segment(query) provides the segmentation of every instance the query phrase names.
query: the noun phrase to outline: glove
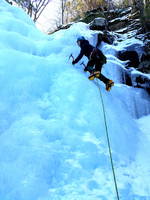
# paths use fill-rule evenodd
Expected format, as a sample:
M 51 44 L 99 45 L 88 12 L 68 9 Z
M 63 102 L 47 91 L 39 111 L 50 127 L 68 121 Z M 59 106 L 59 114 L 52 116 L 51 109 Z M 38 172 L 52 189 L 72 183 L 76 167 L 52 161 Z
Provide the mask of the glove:
M 73 60 L 72 63 L 73 65 L 77 63 Z
M 84 70 L 86 73 L 88 71 L 88 67 L 85 67 Z

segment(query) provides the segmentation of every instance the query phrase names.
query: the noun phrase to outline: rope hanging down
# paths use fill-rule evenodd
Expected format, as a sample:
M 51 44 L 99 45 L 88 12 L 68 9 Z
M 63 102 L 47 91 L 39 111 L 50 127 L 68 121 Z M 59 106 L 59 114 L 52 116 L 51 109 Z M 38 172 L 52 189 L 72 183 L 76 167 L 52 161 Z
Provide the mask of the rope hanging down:
M 109 153 L 111 165 L 113 176 L 115 187 L 117 198 L 117 200 L 120 200 L 119 195 L 117 183 L 115 172 L 113 161 L 112 157 L 111 148 L 109 136 L 108 131 L 106 116 L 105 108 L 103 98 L 102 93 L 99 86 L 98 82 L 96 79 L 96 84 L 99 90 L 100 96 L 101 99 L 103 112 L 104 116 L 104 120 L 106 132 L 107 143 L 108 145 Z

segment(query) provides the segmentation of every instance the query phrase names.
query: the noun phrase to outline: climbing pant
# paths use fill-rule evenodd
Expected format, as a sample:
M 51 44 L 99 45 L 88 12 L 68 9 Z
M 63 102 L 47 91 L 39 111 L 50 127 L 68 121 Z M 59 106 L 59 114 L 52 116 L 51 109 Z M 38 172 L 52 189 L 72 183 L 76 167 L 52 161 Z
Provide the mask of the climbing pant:
M 95 59 L 95 60 L 92 59 L 91 61 L 90 59 L 87 65 L 88 70 L 91 74 L 92 73 L 95 71 L 100 71 L 100 77 L 97 79 L 99 79 L 106 84 L 108 83 L 109 79 L 104 76 L 101 72 L 103 64 L 101 63 L 99 59 Z

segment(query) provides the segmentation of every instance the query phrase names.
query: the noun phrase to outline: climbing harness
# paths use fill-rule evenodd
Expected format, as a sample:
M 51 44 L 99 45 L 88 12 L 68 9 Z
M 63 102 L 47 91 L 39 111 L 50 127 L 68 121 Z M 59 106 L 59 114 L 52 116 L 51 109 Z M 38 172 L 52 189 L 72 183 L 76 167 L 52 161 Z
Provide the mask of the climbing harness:
M 115 172 L 113 161 L 112 155 L 110 142 L 108 130 L 106 115 L 105 107 L 102 94 L 100 87 L 98 83 L 98 80 L 95 81 L 97 82 L 94 81 L 99 90 L 100 97 L 102 105 L 103 112 L 104 116 L 104 120 L 106 133 L 107 142 L 109 151 L 110 161 L 112 170 L 113 176 L 115 187 L 116 194 L 117 196 L 117 200 L 120 200 L 118 189 L 116 177 Z

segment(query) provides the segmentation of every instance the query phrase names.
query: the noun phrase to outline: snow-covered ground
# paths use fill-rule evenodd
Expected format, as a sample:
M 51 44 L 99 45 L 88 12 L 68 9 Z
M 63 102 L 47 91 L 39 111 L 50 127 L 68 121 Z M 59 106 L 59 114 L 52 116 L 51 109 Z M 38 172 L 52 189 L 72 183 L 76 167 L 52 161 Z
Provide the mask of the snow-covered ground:
M 52 35 L 48 36 L 43 34 L 36 29 L 32 21 L 20 9 L 13 7 L 1 0 L 0 5 L 0 45 L 1 49 L 0 54 L 0 200 L 116 200 L 116 195 L 110 162 L 106 137 L 106 129 L 104 121 L 104 116 L 100 94 L 101 91 L 104 103 L 111 146 L 119 194 L 121 200 L 150 200 L 150 168 L 149 164 L 150 128 L 149 124 L 150 118 L 150 104 L 147 93 L 143 90 L 134 88 L 121 84 L 121 68 L 125 64 L 116 58 L 117 46 L 113 45 L 107 45 L 103 43 L 101 48 L 108 58 L 108 62 L 104 67 L 102 72 L 108 77 L 115 81 L 115 85 L 110 92 L 106 92 L 103 82 L 88 81 L 88 74 L 83 72 L 83 66 L 79 64 L 72 66 L 69 59 L 70 52 L 76 57 L 80 51 L 76 43 L 76 38 L 82 34 L 94 45 L 96 32 L 90 31 L 85 23 L 79 23 L 72 25 L 69 29 L 59 31 Z M 84 58 L 82 60 L 86 63 L 88 59 Z

